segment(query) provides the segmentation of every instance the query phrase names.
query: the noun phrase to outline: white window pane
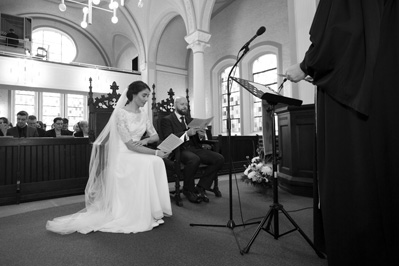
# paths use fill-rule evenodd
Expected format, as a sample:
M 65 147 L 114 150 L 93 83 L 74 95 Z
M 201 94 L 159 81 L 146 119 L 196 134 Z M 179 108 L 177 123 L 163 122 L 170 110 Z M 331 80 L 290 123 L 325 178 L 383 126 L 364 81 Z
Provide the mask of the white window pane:
M 29 115 L 33 115 L 37 113 L 36 112 L 35 99 L 36 95 L 34 91 L 22 91 L 16 90 L 15 93 L 15 101 L 14 110 L 16 115 L 19 111 L 26 111 Z
M 48 60 L 60 62 L 70 63 L 75 59 L 77 52 L 76 46 L 74 42 L 70 36 L 63 32 L 57 29 L 44 27 L 45 28 L 39 28 L 33 31 L 32 35 L 33 43 L 33 52 L 35 52 L 38 47 L 43 47 L 47 50 L 49 55 Z
M 86 97 L 82 95 L 68 94 L 67 97 L 67 112 L 66 117 L 68 118 L 69 122 L 69 129 L 71 130 L 73 129 L 73 125 L 77 124 L 80 121 L 85 120 L 84 111 L 85 111 Z
M 220 80 L 219 89 L 222 95 L 221 99 L 222 113 L 222 133 L 227 133 L 227 111 L 228 99 L 230 104 L 231 131 L 232 133 L 236 134 L 240 134 L 240 86 L 235 82 L 230 80 L 230 100 L 227 95 L 228 76 L 232 68 L 233 67 L 226 67 L 220 75 Z M 239 68 L 237 68 L 232 72 L 232 76 L 239 77 Z
M 46 125 L 51 126 L 53 123 L 53 119 L 61 116 L 61 94 L 57 93 L 52 93 L 44 92 L 42 101 L 43 103 L 42 111 L 43 113 L 42 117 L 43 123 L 48 124 Z
M 278 79 L 277 72 L 277 56 L 274 54 L 267 54 L 261 56 L 256 60 L 254 61 L 252 69 L 252 73 L 254 73 L 253 77 L 253 81 L 267 86 L 276 91 L 278 87 L 277 83 Z M 253 114 L 254 118 L 253 131 L 258 132 L 262 131 L 262 101 L 254 96 L 253 98 Z

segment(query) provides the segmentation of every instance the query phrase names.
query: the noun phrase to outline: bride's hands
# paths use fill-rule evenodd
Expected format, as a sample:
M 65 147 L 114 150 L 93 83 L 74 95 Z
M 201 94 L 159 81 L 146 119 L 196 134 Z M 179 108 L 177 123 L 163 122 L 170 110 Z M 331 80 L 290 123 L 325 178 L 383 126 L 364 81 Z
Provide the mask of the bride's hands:
M 156 150 L 156 156 L 163 158 L 167 158 L 169 156 L 170 152 L 165 152 L 161 150 Z
M 133 141 L 133 142 L 132 144 L 136 146 L 147 146 L 148 144 L 149 139 L 148 138 L 144 138 L 146 139 L 143 139 L 139 141 Z

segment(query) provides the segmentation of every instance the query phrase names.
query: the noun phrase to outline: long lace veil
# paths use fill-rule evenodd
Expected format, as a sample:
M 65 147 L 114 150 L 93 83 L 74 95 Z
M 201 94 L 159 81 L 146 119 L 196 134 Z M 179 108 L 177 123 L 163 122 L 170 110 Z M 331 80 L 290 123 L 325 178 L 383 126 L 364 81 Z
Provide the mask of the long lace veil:
M 93 144 L 89 168 L 89 179 L 85 191 L 85 195 L 86 211 L 101 211 L 109 212 L 112 211 L 112 198 L 115 194 L 114 192 L 115 186 L 114 188 L 113 172 L 115 172 L 115 166 L 119 144 L 121 141 L 120 137 L 117 131 L 116 118 L 117 112 L 126 105 L 128 99 L 126 95 L 128 89 L 126 88 L 122 93 L 108 122 Z

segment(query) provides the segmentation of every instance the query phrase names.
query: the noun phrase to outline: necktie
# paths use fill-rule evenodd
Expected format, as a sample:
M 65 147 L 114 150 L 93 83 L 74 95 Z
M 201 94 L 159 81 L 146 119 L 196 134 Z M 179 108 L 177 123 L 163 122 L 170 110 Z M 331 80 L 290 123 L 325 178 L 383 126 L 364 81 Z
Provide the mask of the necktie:
M 182 126 L 184 129 L 185 131 L 187 129 L 185 121 L 185 117 L 183 116 L 180 117 L 180 118 Z

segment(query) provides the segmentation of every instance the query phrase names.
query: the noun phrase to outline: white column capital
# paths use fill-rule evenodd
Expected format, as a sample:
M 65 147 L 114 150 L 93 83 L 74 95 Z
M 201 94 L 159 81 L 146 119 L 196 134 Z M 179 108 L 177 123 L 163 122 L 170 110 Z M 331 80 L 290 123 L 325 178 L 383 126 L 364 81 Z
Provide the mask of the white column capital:
M 187 49 L 192 49 L 194 54 L 200 52 L 204 52 L 205 48 L 210 46 L 208 42 L 211 36 L 209 33 L 197 30 L 189 35 L 186 36 L 185 39 L 188 44 Z

